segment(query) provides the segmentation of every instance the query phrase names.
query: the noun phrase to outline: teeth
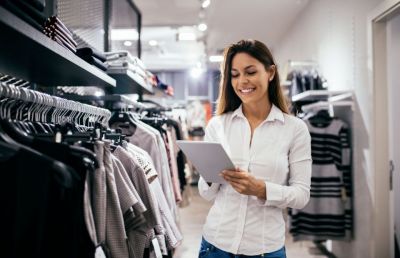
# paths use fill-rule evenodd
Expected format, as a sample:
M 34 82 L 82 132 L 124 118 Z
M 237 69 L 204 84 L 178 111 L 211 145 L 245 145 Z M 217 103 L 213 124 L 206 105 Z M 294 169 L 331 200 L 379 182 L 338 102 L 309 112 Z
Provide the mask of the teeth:
M 251 88 L 247 89 L 241 89 L 240 91 L 243 93 L 249 93 L 255 90 L 253 89 L 255 88 Z

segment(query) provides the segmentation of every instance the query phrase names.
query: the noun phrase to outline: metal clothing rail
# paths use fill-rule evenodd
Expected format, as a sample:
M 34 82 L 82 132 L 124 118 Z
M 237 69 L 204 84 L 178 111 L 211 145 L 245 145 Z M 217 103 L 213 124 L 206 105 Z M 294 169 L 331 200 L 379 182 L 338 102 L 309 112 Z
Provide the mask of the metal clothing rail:
M 57 124 L 65 122 L 71 122 L 82 125 L 92 126 L 96 123 L 100 123 L 104 126 L 108 126 L 108 121 L 111 116 L 111 112 L 108 110 L 54 96 L 44 93 L 2 82 L 0 82 L 0 118 L 11 118 L 12 115 L 15 119 L 43 122 L 48 122 L 49 117 L 51 123 Z

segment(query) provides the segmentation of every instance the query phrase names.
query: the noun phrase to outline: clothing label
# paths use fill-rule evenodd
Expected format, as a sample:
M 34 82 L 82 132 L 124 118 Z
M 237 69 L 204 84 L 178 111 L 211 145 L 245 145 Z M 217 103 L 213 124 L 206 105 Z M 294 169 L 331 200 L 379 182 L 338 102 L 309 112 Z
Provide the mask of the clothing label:
M 98 246 L 95 251 L 95 258 L 107 258 L 102 247 L 100 246 Z
M 162 255 L 161 251 L 157 238 L 155 238 L 152 240 L 152 244 L 155 252 L 156 258 L 162 258 Z

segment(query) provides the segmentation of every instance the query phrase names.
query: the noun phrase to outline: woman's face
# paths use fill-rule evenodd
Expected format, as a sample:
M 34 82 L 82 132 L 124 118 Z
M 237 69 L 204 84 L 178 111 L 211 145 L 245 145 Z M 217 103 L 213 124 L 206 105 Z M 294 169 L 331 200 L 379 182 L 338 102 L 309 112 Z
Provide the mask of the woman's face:
M 269 70 L 266 70 L 263 64 L 254 58 L 250 55 L 246 53 L 237 53 L 232 60 L 231 79 L 231 83 L 235 92 L 244 104 L 257 103 L 263 104 L 268 98 L 268 89 L 269 81 L 273 79 L 275 69 L 273 65 Z

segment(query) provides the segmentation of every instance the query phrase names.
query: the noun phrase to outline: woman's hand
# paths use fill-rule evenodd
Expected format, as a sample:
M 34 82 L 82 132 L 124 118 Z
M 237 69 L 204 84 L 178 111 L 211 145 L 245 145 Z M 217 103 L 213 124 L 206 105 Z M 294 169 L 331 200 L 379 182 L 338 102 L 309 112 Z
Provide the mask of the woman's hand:
M 221 176 L 240 194 L 251 195 L 258 197 L 259 199 L 266 200 L 266 186 L 264 181 L 256 178 L 251 174 L 238 168 L 235 170 L 225 170 L 221 172 Z

